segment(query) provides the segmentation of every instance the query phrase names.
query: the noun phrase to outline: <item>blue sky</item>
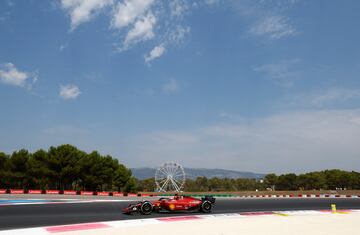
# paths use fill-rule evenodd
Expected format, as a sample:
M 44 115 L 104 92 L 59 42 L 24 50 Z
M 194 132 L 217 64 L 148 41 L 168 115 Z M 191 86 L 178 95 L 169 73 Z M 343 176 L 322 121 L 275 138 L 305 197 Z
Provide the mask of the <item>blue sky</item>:
M 219 168 L 263 172 L 300 172 L 330 168 L 360 170 L 360 46 L 360 5 L 359 1 L 253 0 L 75 0 L 28 1 L 2 0 L 0 6 L 0 150 L 9 153 L 20 148 L 32 150 L 68 143 L 87 151 L 98 150 L 103 154 L 111 154 L 130 167 L 157 166 L 165 161 L 172 160 L 189 167 Z

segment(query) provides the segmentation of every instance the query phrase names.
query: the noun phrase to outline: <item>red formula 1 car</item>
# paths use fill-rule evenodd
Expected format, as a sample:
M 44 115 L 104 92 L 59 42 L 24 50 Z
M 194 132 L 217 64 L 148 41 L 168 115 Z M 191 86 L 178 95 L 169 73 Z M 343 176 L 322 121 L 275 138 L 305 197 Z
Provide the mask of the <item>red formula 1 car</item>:
M 210 213 L 214 203 L 216 199 L 211 196 L 206 196 L 200 199 L 192 197 L 186 196 L 178 196 L 176 195 L 172 198 L 160 198 L 159 200 L 150 202 L 151 201 L 141 201 L 135 204 L 131 204 L 127 207 L 123 209 L 123 213 L 127 214 L 131 214 L 137 212 L 146 215 L 150 214 L 153 212 L 175 212 L 198 211 L 206 213 Z

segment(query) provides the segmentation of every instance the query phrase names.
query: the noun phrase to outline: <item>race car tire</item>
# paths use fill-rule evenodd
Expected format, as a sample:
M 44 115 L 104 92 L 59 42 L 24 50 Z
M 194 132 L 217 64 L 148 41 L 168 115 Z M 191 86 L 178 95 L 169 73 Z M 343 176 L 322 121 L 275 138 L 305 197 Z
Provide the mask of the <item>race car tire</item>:
M 153 206 L 150 202 L 146 201 L 142 203 L 140 207 L 140 213 L 144 215 L 148 215 L 151 214 L 153 210 Z
M 210 201 L 206 200 L 204 200 L 200 206 L 200 211 L 206 213 L 210 213 L 212 208 L 212 203 Z

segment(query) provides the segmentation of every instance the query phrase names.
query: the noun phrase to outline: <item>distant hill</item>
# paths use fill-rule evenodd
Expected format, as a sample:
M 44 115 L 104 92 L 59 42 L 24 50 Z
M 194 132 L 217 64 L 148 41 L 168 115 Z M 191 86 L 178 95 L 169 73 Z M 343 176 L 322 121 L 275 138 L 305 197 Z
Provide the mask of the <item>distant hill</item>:
M 231 170 L 219 169 L 194 168 L 184 168 L 185 173 L 187 178 L 194 179 L 200 176 L 204 176 L 208 178 L 218 177 L 219 178 L 253 178 L 257 179 L 262 178 L 266 175 L 262 174 L 250 172 L 244 172 Z M 154 168 L 131 168 L 133 175 L 138 179 L 143 179 L 150 178 L 154 177 L 156 169 Z

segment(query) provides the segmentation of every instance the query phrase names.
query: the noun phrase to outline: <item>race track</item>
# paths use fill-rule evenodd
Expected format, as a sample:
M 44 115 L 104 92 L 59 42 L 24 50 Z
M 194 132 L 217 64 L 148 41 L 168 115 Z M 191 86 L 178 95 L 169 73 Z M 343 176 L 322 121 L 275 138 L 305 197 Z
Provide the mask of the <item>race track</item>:
M 107 201 L 105 202 L 73 203 L 47 204 L 11 205 L 0 205 L 0 230 L 20 228 L 57 225 L 114 220 L 121 220 L 156 217 L 180 215 L 184 215 L 183 213 L 169 214 L 170 213 L 158 214 L 153 214 L 149 216 L 132 215 L 132 216 L 122 214 L 120 210 L 130 203 L 127 201 Z M 330 209 L 330 204 L 336 204 L 338 209 L 360 209 L 360 198 L 276 198 L 270 199 L 218 199 L 212 213 L 226 213 L 239 212 L 262 211 L 308 210 Z

